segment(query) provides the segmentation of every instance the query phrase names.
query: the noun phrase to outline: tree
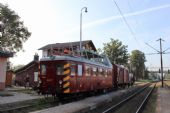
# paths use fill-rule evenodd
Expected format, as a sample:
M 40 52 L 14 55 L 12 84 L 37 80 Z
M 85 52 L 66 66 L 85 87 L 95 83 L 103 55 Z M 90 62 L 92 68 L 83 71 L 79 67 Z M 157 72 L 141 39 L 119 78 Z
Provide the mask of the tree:
M 108 43 L 104 43 L 104 47 L 103 49 L 104 53 L 108 56 L 112 64 L 120 64 L 122 65 L 127 64 L 129 56 L 128 54 L 127 47 L 128 46 L 122 45 L 122 42 L 118 40 L 115 40 L 111 38 L 111 42 Z
M 13 10 L 9 9 L 7 5 L 4 5 L 0 3 L 0 48 L 3 48 L 9 51 L 14 52 L 19 52 L 17 51 L 22 50 L 23 46 L 23 42 L 25 42 L 31 35 L 31 33 L 26 29 L 28 28 L 24 27 L 23 21 L 20 21 L 20 18 Z
M 102 54 L 103 52 L 101 48 L 98 48 L 97 51 L 98 54 Z
M 140 78 L 143 78 L 144 76 L 143 77 L 145 69 L 145 64 L 144 64 L 146 61 L 144 53 L 138 50 L 133 50 L 131 53 L 130 57 L 130 61 L 132 68 L 132 70 L 137 80 Z
M 149 73 L 148 68 L 145 68 L 144 77 L 144 79 L 149 79 Z

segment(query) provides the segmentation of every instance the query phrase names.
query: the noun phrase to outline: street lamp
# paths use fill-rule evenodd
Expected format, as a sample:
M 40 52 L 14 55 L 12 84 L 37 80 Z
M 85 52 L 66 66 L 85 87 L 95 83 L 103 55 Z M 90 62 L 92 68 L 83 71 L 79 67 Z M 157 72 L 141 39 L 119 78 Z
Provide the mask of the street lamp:
M 81 54 L 82 46 L 82 15 L 83 9 L 86 14 L 87 12 L 87 7 L 83 7 L 81 10 L 80 17 L 80 57 L 82 53 Z

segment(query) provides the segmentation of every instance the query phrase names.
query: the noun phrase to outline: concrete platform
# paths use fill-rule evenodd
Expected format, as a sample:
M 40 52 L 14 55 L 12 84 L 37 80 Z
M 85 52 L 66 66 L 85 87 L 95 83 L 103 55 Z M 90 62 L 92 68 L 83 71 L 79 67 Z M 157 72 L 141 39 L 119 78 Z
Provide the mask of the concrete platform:
M 157 104 L 156 113 L 170 113 L 170 89 L 166 88 L 168 87 L 162 87 L 164 88 L 160 87 L 158 89 L 158 93 Z

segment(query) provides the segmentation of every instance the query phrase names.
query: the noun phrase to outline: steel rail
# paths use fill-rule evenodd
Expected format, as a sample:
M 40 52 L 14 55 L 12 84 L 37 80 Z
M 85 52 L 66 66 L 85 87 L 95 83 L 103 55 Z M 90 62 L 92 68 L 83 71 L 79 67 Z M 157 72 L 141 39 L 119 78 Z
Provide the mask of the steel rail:
M 156 82 L 154 86 L 152 89 L 151 89 L 145 98 L 142 102 L 138 109 L 137 109 L 136 113 L 138 113 L 142 112 L 142 111 L 144 107 L 144 106 L 148 100 L 149 98 L 156 86 Z
M 144 90 L 152 84 L 147 85 L 149 84 L 147 84 L 145 87 L 139 90 L 125 99 L 121 101 L 115 105 L 111 107 L 103 112 L 101 113 L 107 113 L 111 111 L 112 110 L 116 110 L 116 108 L 120 107 L 122 105 L 127 102 L 127 101 L 131 99 Z

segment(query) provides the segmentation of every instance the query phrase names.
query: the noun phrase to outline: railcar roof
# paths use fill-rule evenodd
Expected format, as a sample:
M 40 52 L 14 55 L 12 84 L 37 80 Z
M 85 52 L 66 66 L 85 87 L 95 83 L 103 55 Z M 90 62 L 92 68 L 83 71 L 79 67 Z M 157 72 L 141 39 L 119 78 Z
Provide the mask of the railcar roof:
M 82 57 L 68 56 L 53 56 L 49 57 L 45 57 L 40 60 L 41 61 L 51 61 L 64 60 L 71 61 L 82 62 L 95 65 L 100 65 L 100 66 L 112 68 L 112 66 L 110 62 L 106 56 L 105 55 L 106 59 L 105 57 L 105 62 L 101 63 L 103 62 L 95 62 L 97 61 L 87 59 Z

